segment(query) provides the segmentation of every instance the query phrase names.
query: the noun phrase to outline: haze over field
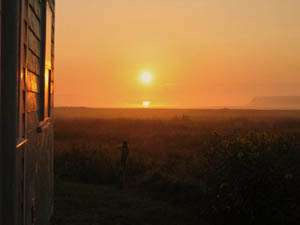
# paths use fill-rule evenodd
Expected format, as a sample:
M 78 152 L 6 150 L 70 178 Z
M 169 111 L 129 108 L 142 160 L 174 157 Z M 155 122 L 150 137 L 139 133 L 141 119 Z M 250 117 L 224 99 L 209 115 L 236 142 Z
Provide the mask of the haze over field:
M 235 106 L 246 105 L 256 96 L 300 96 L 300 41 L 300 16 L 299 12 L 300 0 L 274 0 L 270 1 L 252 0 L 201 0 L 197 1 L 191 0 L 181 1 L 177 0 L 153 1 L 139 0 L 134 1 L 124 0 L 113 0 L 107 1 L 91 0 L 87 1 L 77 0 L 59 0 L 57 4 L 57 25 L 56 38 L 57 42 L 56 67 L 56 104 L 60 106 L 115 107 L 155 107 L 192 108 L 216 106 Z
M 249 108 L 268 109 L 300 109 L 300 97 L 298 96 L 270 96 L 268 97 L 257 97 L 252 100 L 248 106 Z

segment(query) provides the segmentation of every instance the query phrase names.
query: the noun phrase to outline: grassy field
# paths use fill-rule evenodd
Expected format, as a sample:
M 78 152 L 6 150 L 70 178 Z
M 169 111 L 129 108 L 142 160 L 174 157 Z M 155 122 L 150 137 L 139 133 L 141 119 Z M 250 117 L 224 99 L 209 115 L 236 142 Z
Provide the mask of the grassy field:
M 72 109 L 65 109 L 57 112 L 55 134 L 56 206 L 54 221 L 56 225 L 79 224 L 131 224 L 171 224 L 177 225 L 200 224 L 222 225 L 229 224 L 298 224 L 300 212 L 300 111 L 194 110 L 96 110 L 78 109 L 72 113 Z M 119 147 L 124 140 L 129 142 L 130 154 L 126 176 L 125 189 L 118 189 L 118 181 L 120 154 Z M 72 210 L 73 216 L 64 216 Z

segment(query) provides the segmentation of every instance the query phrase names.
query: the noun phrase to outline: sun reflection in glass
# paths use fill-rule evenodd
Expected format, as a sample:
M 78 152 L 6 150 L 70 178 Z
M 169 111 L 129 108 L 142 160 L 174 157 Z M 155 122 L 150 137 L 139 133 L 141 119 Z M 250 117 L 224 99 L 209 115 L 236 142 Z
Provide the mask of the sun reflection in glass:
M 151 101 L 143 101 L 142 104 L 143 108 L 150 108 L 151 104 Z

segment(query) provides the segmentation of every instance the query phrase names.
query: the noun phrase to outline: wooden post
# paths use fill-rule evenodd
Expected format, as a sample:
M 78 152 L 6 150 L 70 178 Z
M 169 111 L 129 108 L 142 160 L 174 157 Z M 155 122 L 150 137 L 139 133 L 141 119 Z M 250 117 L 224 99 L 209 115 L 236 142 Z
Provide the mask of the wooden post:
M 2 21 L 2 44 L 2 69 L 1 92 L 1 103 L 2 115 L 1 119 L 2 141 L 2 147 L 1 145 L 2 153 L 2 166 L 3 176 L 2 183 L 3 181 L 2 212 L 2 219 L 1 224 L 16 225 L 16 167 L 16 132 L 17 104 L 16 100 L 17 98 L 17 78 L 19 71 L 19 36 L 20 20 L 19 16 L 20 10 L 20 0 L 2 0 L 2 10 L 3 14 Z
M 2 164 L 3 166 L 2 145 L 2 107 L 1 91 L 2 91 L 1 85 L 2 75 L 2 60 L 1 56 L 2 50 L 2 33 L 3 35 L 2 28 L 2 0 L 0 0 L 0 224 L 2 224 L 2 211 L 3 207 L 2 204 L 3 200 L 2 198 L 3 192 L 2 188 L 3 182 L 2 183 L 3 175 L 3 171 Z

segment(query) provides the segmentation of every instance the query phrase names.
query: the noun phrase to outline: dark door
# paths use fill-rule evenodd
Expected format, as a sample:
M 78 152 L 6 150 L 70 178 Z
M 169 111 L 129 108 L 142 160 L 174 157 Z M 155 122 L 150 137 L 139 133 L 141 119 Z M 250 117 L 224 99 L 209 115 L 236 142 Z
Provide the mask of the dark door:
M 19 21 L 20 0 L 0 0 L 2 5 L 1 16 L 2 23 L 1 26 L 1 83 L 1 97 L 0 95 L 1 103 L 1 136 L 2 140 L 1 153 L 1 169 L 0 173 L 2 173 L 1 179 L 2 185 L 1 184 L 2 192 L 1 200 L 2 208 L 2 218 L 1 225 L 8 224 L 17 225 L 18 218 L 16 205 L 17 189 L 18 186 L 16 178 L 16 126 L 17 128 L 16 119 L 17 81 L 19 50 Z
M 17 188 L 16 192 L 17 196 L 16 200 L 17 200 L 16 204 L 17 210 L 16 215 L 16 220 L 18 225 L 24 225 L 26 217 L 25 212 L 26 205 L 25 202 L 25 171 L 25 161 L 27 146 L 26 148 L 27 143 L 25 127 L 25 104 L 26 100 L 25 91 L 25 79 L 26 73 L 24 68 L 26 63 L 24 58 L 26 55 L 24 44 L 25 46 L 27 38 L 26 36 L 27 24 L 23 22 L 26 21 L 27 10 L 28 6 L 28 1 L 20 0 L 19 25 L 20 23 L 19 32 L 19 49 L 18 60 L 17 85 L 17 97 L 16 101 L 17 111 L 17 129 L 16 133 L 17 135 L 16 140 L 17 144 L 16 149 L 16 182 Z M 32 220 L 29 224 L 35 224 Z
M 1 106 L 2 103 L 1 98 L 1 88 L 2 70 L 2 64 L 1 60 L 2 44 L 1 45 L 2 41 L 2 0 L 0 0 L 0 120 L 1 122 L 2 121 L 2 117 L 1 112 L 2 111 Z M 2 201 L 3 203 L 2 196 L 2 179 L 3 175 L 2 174 L 2 170 L 1 165 L 3 165 L 2 160 L 2 135 L 1 128 L 2 124 L 0 121 L 0 220 L 0 224 L 2 224 Z
M 2 111 L 1 106 L 2 103 L 1 98 L 1 88 L 2 70 L 1 53 L 2 49 L 1 47 L 1 43 L 2 37 L 1 39 L 2 33 L 1 25 L 2 17 L 2 0 L 0 0 L 0 121 L 2 120 L 1 111 Z M 2 189 L 2 177 L 3 177 L 2 173 L 2 169 L 0 166 L 0 224 L 2 224 Z M 2 151 L 1 153 L 2 145 L 2 137 L 1 126 L 1 122 L 0 124 L 0 165 L 3 165 L 2 160 Z

